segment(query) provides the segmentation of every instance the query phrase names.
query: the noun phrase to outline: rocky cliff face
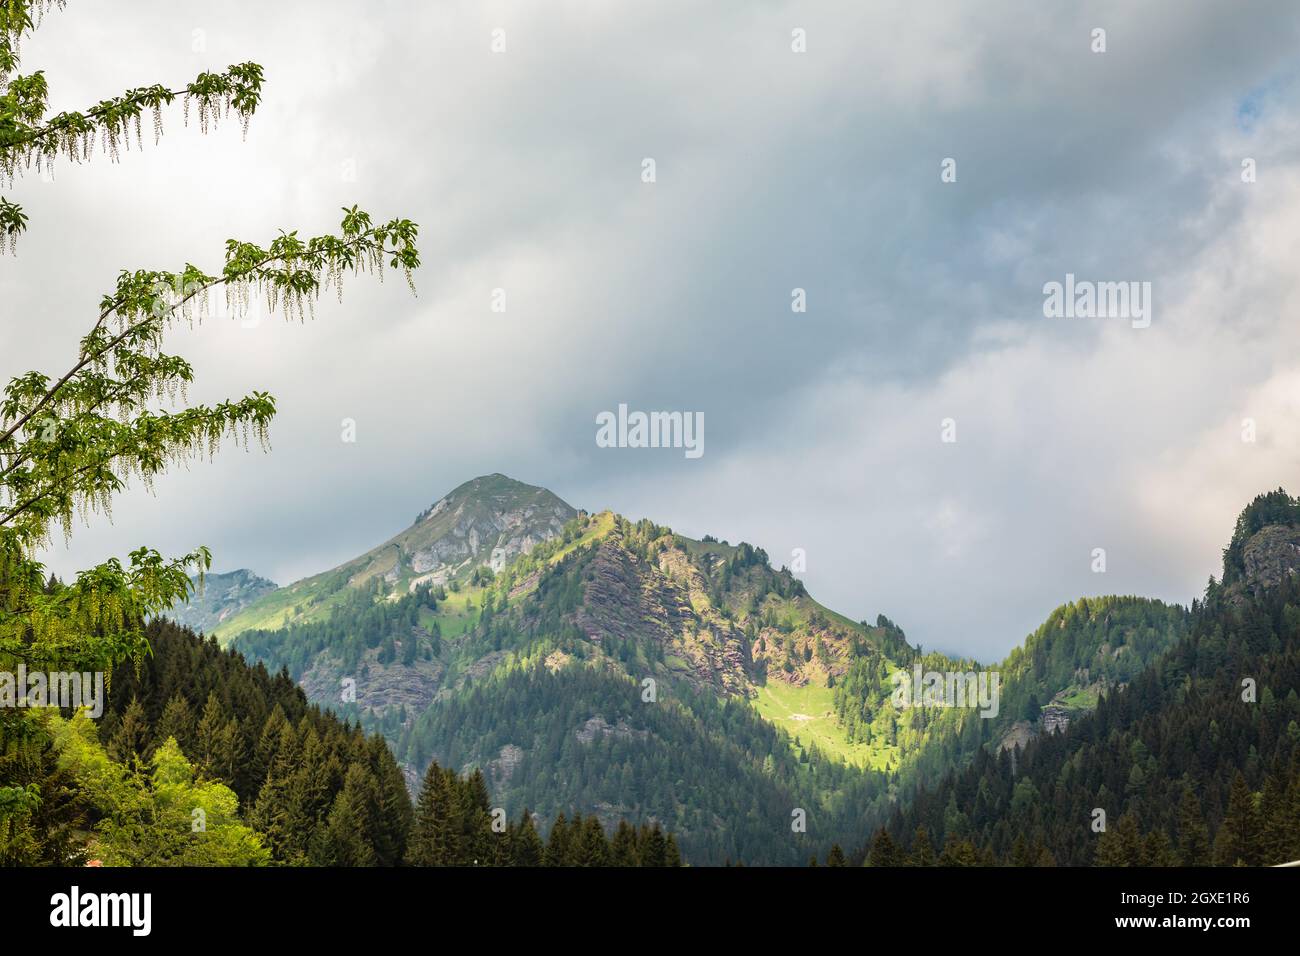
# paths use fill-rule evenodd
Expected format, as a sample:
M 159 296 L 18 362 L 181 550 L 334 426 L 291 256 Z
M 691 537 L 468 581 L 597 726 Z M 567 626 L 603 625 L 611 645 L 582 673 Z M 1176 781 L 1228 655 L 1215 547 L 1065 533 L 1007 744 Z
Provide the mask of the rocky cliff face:
M 336 658 L 328 654 L 320 654 L 298 681 L 311 700 L 336 709 L 346 702 L 354 702 L 363 714 L 380 714 L 405 708 L 408 714 L 419 714 L 433 701 L 446 667 L 438 660 L 417 659 L 408 664 L 388 665 L 381 663 L 378 649 L 373 649 L 364 655 L 356 668 L 344 668 Z M 428 640 L 428 633 L 413 627 L 397 646 L 399 654 L 406 640 Z M 352 694 L 345 693 L 350 687 Z
M 801 585 L 786 572 L 776 572 L 762 559 L 738 562 L 739 549 L 716 544 L 711 548 L 668 533 L 648 546 L 616 518 L 614 529 L 594 546 L 581 572 L 582 599 L 570 616 L 580 633 L 611 656 L 618 656 L 623 646 L 654 646 L 663 660 L 661 675 L 727 696 L 753 697 L 764 680 L 800 686 L 841 676 L 848 669 L 856 645 L 870 641 L 868 629 L 837 619 L 805 594 Z
M 698 686 L 708 685 L 721 693 L 747 695 L 751 692 L 751 660 L 743 631 L 708 600 L 706 582 L 680 549 L 664 548 L 652 563 L 628 550 L 617 531 L 599 545 L 585 574 L 584 599 L 573 618 L 583 633 L 595 643 L 607 646 L 612 642 L 651 641 L 661 649 L 680 676 Z
M 1242 555 L 1245 568 L 1244 587 L 1252 593 L 1273 588 L 1300 571 L 1300 528 L 1283 525 L 1270 525 L 1257 532 L 1247 540 Z

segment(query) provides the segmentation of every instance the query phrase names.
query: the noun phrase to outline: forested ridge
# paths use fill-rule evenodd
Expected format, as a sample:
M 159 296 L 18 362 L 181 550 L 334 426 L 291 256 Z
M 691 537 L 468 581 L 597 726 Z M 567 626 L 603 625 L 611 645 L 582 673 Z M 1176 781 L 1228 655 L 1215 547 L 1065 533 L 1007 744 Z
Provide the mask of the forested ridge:
M 418 771 L 433 761 L 460 769 L 481 768 L 512 819 L 526 807 L 545 808 L 548 816 L 596 813 L 609 828 L 622 818 L 661 820 L 692 862 L 801 863 L 836 840 L 866 837 L 866 809 L 884 798 L 888 777 L 864 773 L 761 717 L 743 691 L 774 666 L 784 675 L 813 671 L 852 654 L 875 655 L 903 640 L 900 632 L 829 620 L 788 570 L 773 570 L 759 548 L 680 538 L 663 526 L 604 515 L 580 517 L 496 574 L 482 566 L 464 581 L 387 596 L 375 581 L 357 590 L 319 621 L 241 633 L 231 645 L 302 678 L 334 691 L 339 676 L 356 675 L 359 700 L 330 705 L 386 736 L 403 765 Z M 366 695 L 377 681 L 400 682 L 404 671 L 411 685 L 428 677 L 430 701 L 423 708 Z M 794 810 L 806 814 L 807 831 L 790 828 Z M 657 684 L 652 701 L 642 697 L 647 676 Z
M 165 620 L 146 629 L 152 652 L 137 666 L 114 671 L 106 710 L 101 721 L 52 709 L 0 711 L 0 865 L 276 865 L 359 866 L 432 865 L 681 865 L 681 855 L 672 836 L 652 821 L 635 828 L 624 822 L 610 833 L 594 818 L 557 818 L 541 836 L 532 813 L 508 821 L 494 810 L 481 772 L 461 776 L 431 765 L 414 807 L 400 769 L 384 740 L 311 704 L 284 671 L 276 674 Z
M 1300 620 L 1300 581 L 1292 570 L 1267 587 L 1245 580 L 1244 552 L 1261 546 L 1255 536 L 1266 529 L 1292 529 L 1300 520 L 1300 504 L 1280 490 L 1258 498 L 1243 512 L 1225 556 L 1224 581 L 1210 580 L 1204 599 L 1192 603 L 1189 634 L 1123 687 L 1104 694 L 1095 711 L 1071 724 L 1066 733 L 1041 736 L 1022 751 L 980 752 L 972 767 L 947 775 L 937 787 L 920 787 L 858 856 L 885 865 L 945 856 L 944 862 L 1126 866 L 1151 865 L 1271 865 L 1300 858 Z M 1105 830 L 1098 828 L 1099 811 L 1104 812 Z
M 663 526 L 607 515 L 581 516 L 497 573 L 482 565 L 461 581 L 389 592 L 374 578 L 357 587 L 319 620 L 238 634 L 232 645 L 317 689 L 333 708 L 385 736 L 409 775 L 436 761 L 459 769 L 481 768 L 512 817 L 524 807 L 545 807 L 549 813 L 597 813 L 610 825 L 622 816 L 662 819 L 695 862 L 799 863 L 828 853 L 832 844 L 859 845 L 918 780 L 934 780 L 1012 733 L 1032 737 L 1049 702 L 1075 714 L 1095 705 L 1098 690 L 1127 682 L 1186 631 L 1186 609 L 1140 598 L 1090 598 L 1060 607 L 1001 667 L 1001 712 L 987 719 L 966 708 L 896 708 L 890 701 L 896 671 L 989 669 L 909 645 L 902 629 L 882 615 L 873 626 L 841 618 L 814 602 L 787 569 L 774 570 L 761 548 L 682 538 Z M 778 725 L 752 705 L 766 690 L 784 687 L 824 694 L 825 717 L 852 754 L 867 754 L 876 762 L 866 767 L 820 745 L 797 721 Z M 339 681 L 354 676 L 359 699 L 337 702 Z M 641 696 L 646 676 L 657 684 L 652 707 Z M 808 829 L 794 832 L 790 817 L 802 812 Z

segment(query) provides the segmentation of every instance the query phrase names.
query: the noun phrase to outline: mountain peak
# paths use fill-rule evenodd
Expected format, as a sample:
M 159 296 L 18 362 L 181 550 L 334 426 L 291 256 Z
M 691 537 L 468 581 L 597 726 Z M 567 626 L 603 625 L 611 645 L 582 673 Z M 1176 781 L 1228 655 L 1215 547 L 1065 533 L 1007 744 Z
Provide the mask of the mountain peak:
M 478 566 L 487 565 L 497 572 L 514 558 L 562 531 L 565 524 L 576 516 L 578 511 L 548 490 L 496 473 L 475 478 L 458 486 L 419 515 L 413 525 L 365 555 L 344 566 L 354 587 L 379 575 L 391 587 L 412 588 L 420 584 L 440 584 L 468 575 Z
M 421 585 L 441 585 L 467 581 L 483 565 L 498 573 L 514 559 L 560 533 L 579 512 L 545 488 L 526 484 L 496 472 L 465 481 L 420 513 L 409 527 L 371 550 L 339 566 L 270 593 L 235 620 L 225 620 L 217 633 L 223 641 L 247 629 L 283 626 L 325 616 L 350 590 L 378 586 L 383 593 L 394 594 L 409 592 Z
M 494 473 L 476 477 L 461 484 L 436 501 L 418 515 L 413 527 L 449 509 L 476 503 L 492 509 L 506 511 L 533 506 L 550 507 L 558 506 L 575 517 L 577 511 L 547 489 L 527 484 L 500 473 Z

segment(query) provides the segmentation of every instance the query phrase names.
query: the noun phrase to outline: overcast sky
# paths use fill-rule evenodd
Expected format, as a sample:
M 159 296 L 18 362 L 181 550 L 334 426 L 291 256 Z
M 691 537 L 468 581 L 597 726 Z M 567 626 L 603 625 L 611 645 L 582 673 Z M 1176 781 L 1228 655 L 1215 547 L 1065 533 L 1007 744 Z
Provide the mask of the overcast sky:
M 413 299 L 400 281 L 353 280 L 341 307 L 329 301 L 307 325 L 215 319 L 168 342 L 197 367 L 192 400 L 215 401 L 266 388 L 279 400 L 270 455 L 233 449 L 129 494 L 47 558 L 62 575 L 145 543 L 173 554 L 208 544 L 218 571 L 246 566 L 281 583 L 328 568 L 382 541 L 462 480 L 495 471 L 550 488 L 575 506 L 651 518 L 684 533 L 755 542 L 782 564 L 804 548 L 811 594 L 856 619 L 886 613 L 925 646 L 997 659 L 1062 603 L 1086 594 L 1136 593 L 1189 603 L 1217 570 L 1237 512 L 1258 492 L 1298 482 L 1300 166 L 1296 3 L 1123 2 L 509 3 L 150 2 L 121 6 L 72 1 L 24 45 L 24 72 L 47 71 L 53 111 L 78 108 L 135 85 L 186 80 L 249 58 L 266 67 L 265 99 L 244 140 L 234 122 L 202 137 L 170 112 L 162 144 L 6 187 L 33 219 L 16 258 L 0 260 L 0 375 L 64 370 L 120 268 L 218 267 L 227 237 L 267 242 L 279 229 L 330 230 L 345 203 L 421 223 L 423 264 Z M 619 405 L 704 413 L 705 451 L 597 448 L 595 416 Z M 1139 330 L 1122 318 L 1044 318 L 1043 285 L 1066 277 L 1152 283 L 1151 326 Z M 806 289 L 807 312 L 791 311 L 793 288 Z M 356 420 L 356 443 L 341 441 L 342 419 Z M 956 182 L 941 182 L 943 159 L 956 159 Z M 1106 573 L 1093 573 L 1093 549 L 1106 549 Z M 642 182 L 643 159 L 654 158 L 656 182 Z M 1242 182 L 1244 158 L 1254 159 L 1257 182 Z M 806 31 L 806 53 L 792 51 L 793 30 Z M 495 288 L 505 289 L 506 312 L 490 309 Z M 1242 441 L 1244 418 L 1255 420 L 1257 441 Z M 958 440 L 940 441 L 948 417 Z

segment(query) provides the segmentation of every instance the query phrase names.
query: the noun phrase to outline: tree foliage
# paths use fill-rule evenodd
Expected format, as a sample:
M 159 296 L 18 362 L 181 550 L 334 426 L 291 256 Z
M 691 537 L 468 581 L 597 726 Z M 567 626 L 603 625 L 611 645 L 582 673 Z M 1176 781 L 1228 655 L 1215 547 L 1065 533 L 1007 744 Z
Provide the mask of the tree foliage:
M 213 454 L 224 441 L 265 444 L 276 400 L 262 391 L 209 406 L 186 404 L 185 393 L 194 380 L 192 365 L 164 348 L 177 322 L 201 321 L 211 294 L 222 292 L 233 315 L 241 314 L 257 296 L 289 318 L 303 318 L 326 289 L 341 293 L 345 275 L 399 269 L 409 280 L 419 261 L 416 224 L 402 218 L 378 223 L 365 211 L 346 207 L 338 231 L 310 237 L 284 231 L 265 244 L 233 239 L 226 243 L 222 267 L 209 272 L 187 262 L 178 268 L 124 270 L 98 303 L 97 314 L 68 367 L 57 375 L 35 370 L 13 376 L 0 397 L 0 656 L 36 664 L 101 669 L 146 653 L 142 622 L 190 594 L 190 572 L 207 570 L 211 555 L 202 547 L 172 559 L 145 547 L 82 572 L 68 585 L 50 589 L 34 551 L 49 542 L 56 529 L 70 536 L 75 518 L 110 511 L 113 498 L 134 478 L 147 487 L 170 467 Z M 114 157 L 138 135 L 143 113 L 152 112 L 156 132 L 161 130 L 161 111 L 179 97 L 205 130 L 231 112 L 245 124 L 260 103 L 263 75 L 257 63 L 239 64 L 220 74 L 205 73 L 177 91 L 158 86 L 130 90 L 82 112 L 46 117 L 47 83 L 42 73 L 17 76 L 19 42 L 53 5 L 49 0 L 5 0 L 0 7 L 0 167 L 10 179 L 28 168 L 43 168 L 59 157 L 84 161 L 97 141 Z M 0 223 L 11 243 L 27 219 L 18 206 L 6 199 L 0 207 Z

